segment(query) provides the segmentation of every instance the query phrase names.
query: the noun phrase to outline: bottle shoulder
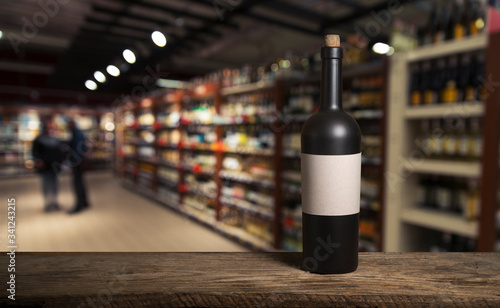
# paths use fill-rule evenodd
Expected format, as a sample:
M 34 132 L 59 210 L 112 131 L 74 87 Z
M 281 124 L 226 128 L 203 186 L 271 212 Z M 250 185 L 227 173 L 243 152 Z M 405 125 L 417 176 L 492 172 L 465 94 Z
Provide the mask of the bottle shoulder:
M 360 153 L 361 149 L 361 132 L 359 126 L 354 118 L 343 111 L 330 110 L 328 111 L 319 111 L 311 116 L 304 124 L 302 130 L 301 135 L 302 153 L 326 155 L 339 155 Z
M 324 111 L 319 111 L 313 114 L 304 124 L 302 130 L 302 134 L 311 132 L 315 134 L 322 133 L 326 134 L 330 133 L 330 129 L 338 130 L 345 129 L 361 134 L 359 126 L 356 120 L 349 114 L 342 110 L 328 110 Z

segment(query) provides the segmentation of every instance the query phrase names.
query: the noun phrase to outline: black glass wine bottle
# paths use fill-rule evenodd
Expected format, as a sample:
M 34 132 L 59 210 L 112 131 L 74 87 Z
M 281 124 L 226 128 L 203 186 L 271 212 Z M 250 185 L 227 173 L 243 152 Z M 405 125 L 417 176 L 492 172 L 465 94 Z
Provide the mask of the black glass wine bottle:
M 320 108 L 305 123 L 302 129 L 301 136 L 302 209 L 303 213 L 303 268 L 308 271 L 321 274 L 336 273 L 348 273 L 356 270 L 358 265 L 358 248 L 361 164 L 361 133 L 357 122 L 342 109 L 342 61 L 343 53 L 338 35 L 326 35 L 326 46 L 321 49 L 322 65 Z

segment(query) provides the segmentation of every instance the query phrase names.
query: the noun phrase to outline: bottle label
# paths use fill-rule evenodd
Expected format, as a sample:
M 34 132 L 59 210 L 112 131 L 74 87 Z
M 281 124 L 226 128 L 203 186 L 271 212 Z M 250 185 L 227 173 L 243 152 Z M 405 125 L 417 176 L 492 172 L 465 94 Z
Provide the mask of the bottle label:
M 334 216 L 341 216 L 359 213 L 360 209 L 360 190 L 361 168 L 361 153 L 346 155 L 317 155 L 301 153 L 302 191 L 302 209 L 304 213 L 315 215 Z

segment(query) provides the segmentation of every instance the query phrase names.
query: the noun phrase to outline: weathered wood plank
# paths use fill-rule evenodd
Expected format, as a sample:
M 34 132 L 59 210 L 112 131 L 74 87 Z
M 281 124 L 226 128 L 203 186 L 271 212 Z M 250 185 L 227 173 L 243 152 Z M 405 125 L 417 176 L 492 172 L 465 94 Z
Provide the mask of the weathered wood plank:
M 16 257 L 16 305 L 44 305 L 54 307 L 109 307 L 174 306 L 231 306 L 235 307 L 252 306 L 264 307 L 323 306 L 391 307 L 412 306 L 449 306 L 500 307 L 500 253 L 361 253 L 359 267 L 356 272 L 342 275 L 317 275 L 300 270 L 301 254 L 297 253 L 18 253 Z M 0 305 L 13 303 L 5 295 L 0 300 Z M 0 268 L 7 268 L 7 257 L 1 257 Z

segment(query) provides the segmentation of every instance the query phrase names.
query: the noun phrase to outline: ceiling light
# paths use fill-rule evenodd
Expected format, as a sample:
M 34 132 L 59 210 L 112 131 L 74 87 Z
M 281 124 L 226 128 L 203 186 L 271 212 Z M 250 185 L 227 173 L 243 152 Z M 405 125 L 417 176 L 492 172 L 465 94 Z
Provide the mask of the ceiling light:
M 97 89 L 97 85 L 94 81 L 90 80 L 88 80 L 85 82 L 85 86 L 90 90 L 95 90 Z
M 132 64 L 136 62 L 136 57 L 134 53 L 129 49 L 125 49 L 122 54 L 123 54 L 124 59 L 129 63 Z
M 161 78 L 157 80 L 156 85 L 160 87 L 182 89 L 186 88 L 186 82 L 178 80 L 165 79 L 161 79 Z
M 100 71 L 96 71 L 94 74 L 94 77 L 98 82 L 103 83 L 106 81 L 106 78 L 104 74 Z
M 0 29 L 0 40 L 3 36 L 3 33 Z
M 112 76 L 116 77 L 120 75 L 120 71 L 116 66 L 112 65 L 108 65 L 106 69 L 107 72 Z
M 390 50 L 391 46 L 388 46 L 390 45 L 384 43 L 378 42 L 373 45 L 372 49 L 375 53 L 384 54 L 388 53 Z
M 114 123 L 110 122 L 107 122 L 105 125 L 105 129 L 108 131 L 112 131 L 116 128 L 115 127 Z
M 156 45 L 160 47 L 164 47 L 165 46 L 167 42 L 166 38 L 163 33 L 162 33 L 159 31 L 154 31 L 151 36 L 153 41 Z

